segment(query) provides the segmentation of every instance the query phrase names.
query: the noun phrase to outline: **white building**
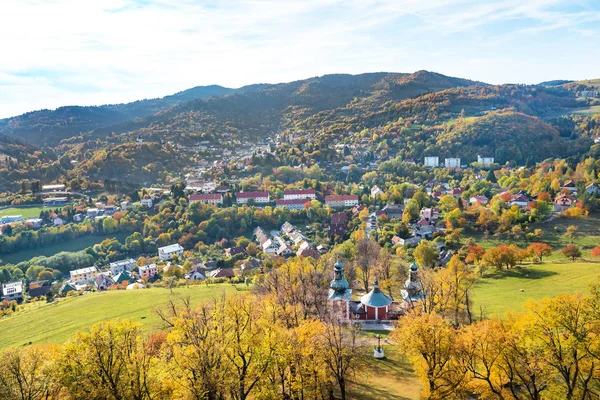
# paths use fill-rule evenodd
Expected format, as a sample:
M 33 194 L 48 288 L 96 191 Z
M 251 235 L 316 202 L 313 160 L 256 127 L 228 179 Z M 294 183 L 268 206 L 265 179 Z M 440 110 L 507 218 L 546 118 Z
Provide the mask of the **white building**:
M 284 191 L 284 200 L 309 199 L 314 200 L 316 197 L 316 191 L 313 189 L 302 189 L 300 190 L 288 190 Z
M 124 271 L 131 271 L 134 267 L 136 265 L 136 261 L 131 258 L 123 260 L 122 260 L 110 263 L 109 266 L 110 271 L 112 276 L 115 276 L 119 274 Z
M 445 167 L 448 168 L 460 168 L 461 166 L 461 159 L 459 158 L 445 158 Z
M 310 203 L 312 201 L 311 200 L 307 198 L 308 199 L 280 199 L 276 200 L 276 208 L 287 208 L 290 210 L 303 210 L 306 203 Z
M 376 185 L 371 188 L 371 197 L 374 199 L 378 197 L 376 196 L 382 195 L 385 193 Z
M 358 204 L 358 195 L 342 195 L 340 196 L 326 196 L 325 199 L 326 204 L 331 207 L 352 207 Z
M 265 253 L 272 254 L 276 254 L 279 249 L 279 244 L 272 240 L 273 239 L 269 239 L 262 244 L 262 249 Z
M 22 215 L 15 215 L 11 216 L 4 216 L 0 218 L 0 224 L 6 224 L 23 221 L 23 219 Z
M 23 283 L 20 281 L 11 282 L 2 284 L 2 299 L 9 301 L 22 299 L 23 295 Z
M 240 192 L 236 194 L 236 200 L 237 204 L 246 204 L 251 199 L 257 204 L 262 204 L 267 203 L 270 201 L 268 192 Z
M 46 192 L 58 191 L 62 191 L 65 189 L 65 185 L 63 184 L 56 184 L 52 185 L 44 185 L 42 186 L 42 190 Z
M 161 247 L 158 250 L 158 254 L 160 261 L 164 261 L 172 259 L 174 255 L 176 255 L 180 257 L 183 256 L 183 247 L 176 243 L 177 244 L 172 244 L 167 246 Z
M 144 206 L 151 209 L 153 204 L 151 199 L 147 198 L 148 199 L 141 199 L 140 202 L 141 206 Z
M 96 268 L 92 266 L 93 267 L 84 268 L 70 271 L 70 279 L 71 283 L 78 285 L 83 285 L 89 283 L 93 283 L 96 278 L 97 278 L 99 273 Z
M 437 168 L 439 165 L 439 157 L 436 156 L 434 157 L 429 156 L 431 157 L 424 157 L 424 163 L 425 167 Z
M 483 165 L 484 167 L 494 164 L 494 157 L 482 157 L 479 155 L 477 155 L 477 162 Z
M 216 194 L 194 194 L 189 196 L 190 203 L 195 202 L 201 202 L 206 204 L 219 205 L 223 204 L 223 198 L 222 194 L 218 193 L 214 193 Z

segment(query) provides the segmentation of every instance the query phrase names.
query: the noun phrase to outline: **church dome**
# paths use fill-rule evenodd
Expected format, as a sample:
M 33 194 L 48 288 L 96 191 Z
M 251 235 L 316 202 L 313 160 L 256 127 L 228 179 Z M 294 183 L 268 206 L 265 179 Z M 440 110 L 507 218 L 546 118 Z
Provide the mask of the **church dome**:
M 373 288 L 370 292 L 365 295 L 361 297 L 361 303 L 366 306 L 377 308 L 385 307 L 389 305 L 393 302 L 391 298 L 380 290 L 378 286 L 378 282 L 376 281 Z
M 349 284 L 347 280 L 344 278 L 340 279 L 336 279 L 332 280 L 330 284 L 330 288 L 337 291 L 343 291 L 349 288 Z
M 417 264 L 416 263 L 412 263 L 409 267 L 411 271 L 417 271 L 419 268 Z

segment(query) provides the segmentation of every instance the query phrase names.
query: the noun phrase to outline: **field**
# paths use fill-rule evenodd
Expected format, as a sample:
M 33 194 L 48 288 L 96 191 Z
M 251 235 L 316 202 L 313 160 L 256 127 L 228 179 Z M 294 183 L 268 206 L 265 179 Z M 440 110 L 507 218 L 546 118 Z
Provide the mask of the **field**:
M 474 307 L 473 314 L 479 318 L 481 309 L 487 317 L 503 316 L 507 311 L 518 311 L 524 309 L 523 304 L 530 299 L 539 300 L 545 297 L 552 297 L 562 293 L 586 292 L 590 283 L 597 280 L 600 275 L 600 263 L 562 261 L 564 262 L 546 262 L 528 266 L 518 267 L 510 271 L 490 272 L 477 282 L 473 296 Z
M 49 304 L 42 302 L 26 305 L 24 310 L 18 312 L 6 318 L 0 319 L 0 348 L 25 345 L 31 343 L 61 343 L 74 336 L 77 331 L 83 331 L 98 322 L 113 319 L 129 320 L 141 323 L 149 332 L 160 329 L 161 321 L 153 309 L 163 306 L 171 299 L 175 300 L 189 297 L 193 305 L 216 298 L 225 292 L 235 291 L 234 286 L 227 284 L 215 284 L 208 286 L 194 286 L 173 289 L 173 295 L 168 289 L 156 288 L 137 290 L 97 292 L 75 297 L 62 298 L 53 303 Z M 239 285 L 240 290 L 245 286 Z
M 29 218 L 39 218 L 40 213 L 45 207 L 13 207 L 0 210 L 0 217 L 4 216 L 21 215 L 26 219 Z M 51 207 L 47 209 L 51 209 L 53 210 L 56 209 Z
M 564 234 L 568 226 L 573 225 L 578 227 L 577 234 L 573 243 L 582 249 L 584 258 L 589 258 L 589 251 L 594 247 L 600 245 L 600 215 L 594 214 L 587 218 L 575 219 L 563 218 L 559 217 L 551 221 L 531 225 L 531 230 L 538 229 L 543 229 L 543 235 L 540 241 L 549 244 L 554 250 L 554 254 L 546 259 L 549 260 L 564 261 L 565 257 L 560 253 L 560 249 L 570 244 L 569 240 Z M 519 240 L 512 241 L 504 236 L 500 238 L 492 236 L 485 240 L 480 234 L 466 235 L 473 238 L 477 244 L 487 248 L 494 247 L 503 244 L 515 244 L 523 248 L 528 246 L 530 242 Z
M 84 236 L 65 242 L 22 251 L 14 253 L 0 255 L 3 264 L 16 264 L 20 262 L 25 261 L 37 256 L 51 256 L 63 251 L 72 252 L 80 251 L 86 248 L 102 242 L 105 238 L 115 238 L 122 242 L 131 233 L 122 232 L 108 235 L 90 235 Z
M 592 116 L 596 114 L 600 114 L 600 105 L 595 105 L 575 111 L 572 113 L 574 114 L 586 116 Z

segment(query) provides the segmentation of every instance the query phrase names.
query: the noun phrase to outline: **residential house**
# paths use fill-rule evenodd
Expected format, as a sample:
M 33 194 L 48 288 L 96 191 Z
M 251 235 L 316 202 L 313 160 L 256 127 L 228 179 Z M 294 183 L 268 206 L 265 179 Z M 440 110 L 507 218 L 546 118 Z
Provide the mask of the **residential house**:
M 251 259 L 241 264 L 240 268 L 243 272 L 244 271 L 260 268 L 260 264 L 258 260 L 254 259 Z
M 33 218 L 26 220 L 26 225 L 29 225 L 31 228 L 36 229 L 40 229 L 43 223 L 43 220 L 39 218 Z
M 364 205 L 357 205 L 352 208 L 352 216 L 353 218 L 357 218 L 362 210 L 366 208 L 366 206 Z
M 53 224 L 55 226 L 61 226 L 65 224 L 64 220 L 58 217 L 56 217 L 55 219 L 54 217 Z
M 423 208 L 420 213 L 423 220 L 430 222 L 434 222 L 438 220 L 440 212 L 438 208 Z
M 27 293 L 30 298 L 34 298 L 48 295 L 48 294 L 52 288 L 51 282 L 46 280 L 42 280 L 44 281 L 39 281 L 31 282 L 28 289 Z
M 460 168 L 461 166 L 461 159 L 459 158 L 445 158 L 445 159 L 444 163 L 446 168 Z
M 276 200 L 276 208 L 286 208 L 290 210 L 303 210 L 306 204 L 311 202 L 311 200 L 309 199 L 280 199 Z
M 65 295 L 69 292 L 73 291 L 77 291 L 77 288 L 72 284 L 68 282 L 66 282 L 61 289 L 60 292 L 63 295 Z
M 586 186 L 586 192 L 591 195 L 599 195 L 600 193 L 600 186 L 595 183 L 593 183 Z
M 240 246 L 235 246 L 237 247 L 233 247 L 227 248 L 225 250 L 225 255 L 228 257 L 233 257 L 240 254 L 245 255 L 246 255 L 246 252 L 244 248 Z
M 395 244 L 402 246 L 414 246 L 418 244 L 422 239 L 421 237 L 417 236 L 415 236 L 405 239 L 396 236 L 392 239 L 396 238 L 396 242 Z
M 99 215 L 99 209 L 97 208 L 88 208 L 86 214 L 87 218 L 94 218 Z
M 93 283 L 99 274 L 99 273 L 96 267 L 92 266 L 92 267 L 83 268 L 75 270 L 70 271 L 70 282 L 76 285 L 84 285 L 89 283 Z
M 98 290 L 105 290 L 112 286 L 114 282 L 112 278 L 105 274 L 99 274 L 94 281 L 94 284 Z
M 297 256 L 302 257 L 311 257 L 317 260 L 320 256 L 319 252 L 315 249 L 313 247 L 311 244 L 305 241 L 300 246 L 296 254 Z
M 568 180 L 561 186 L 561 190 L 565 190 L 565 189 L 571 192 L 576 194 L 577 190 L 577 188 L 575 182 L 572 180 Z
M 116 206 L 108 205 L 104 207 L 104 215 L 107 216 L 113 216 L 117 210 Z
M 262 251 L 269 254 L 277 254 L 278 249 L 279 251 L 279 246 L 275 241 L 271 239 L 267 239 L 266 241 L 261 244 Z
M 144 199 L 141 199 L 140 202 L 141 206 L 149 208 L 152 208 L 153 204 L 152 199 L 148 198 Z
M 280 230 L 283 234 L 288 235 L 292 233 L 292 232 L 296 230 L 296 227 L 289 222 L 287 221 L 281 226 Z
M 327 205 L 333 208 L 342 207 L 353 207 L 358 205 L 358 195 L 341 195 L 339 196 L 325 196 L 325 201 Z
M 558 212 L 561 212 L 565 210 L 574 206 L 575 204 L 575 200 L 572 196 L 564 194 L 560 194 L 555 198 L 554 203 L 554 210 Z
M 233 269 L 229 268 L 227 268 L 223 269 L 219 268 L 208 273 L 209 277 L 214 279 L 219 278 L 226 278 L 230 279 L 234 277 L 235 277 L 235 275 Z
M 371 197 L 374 199 L 378 198 L 376 197 L 382 195 L 385 193 L 376 185 L 371 188 Z
M 177 244 L 172 244 L 167 246 L 161 247 L 158 250 L 158 254 L 160 261 L 164 261 L 172 259 L 175 255 L 179 257 L 183 256 L 183 247 L 176 243 Z
M 82 214 L 80 213 L 76 213 L 78 214 L 73 215 L 73 221 L 77 223 L 81 222 L 86 217 Z
M 454 196 L 452 197 L 458 198 L 461 196 L 464 191 L 464 189 L 462 188 L 456 188 L 449 190 L 447 193 L 447 195 Z
M 316 191 L 313 189 L 302 189 L 298 190 L 285 190 L 284 193 L 284 200 L 289 200 L 308 199 L 312 200 L 316 199 Z
M 247 204 L 251 200 L 256 204 L 267 204 L 270 200 L 268 192 L 250 191 L 252 192 L 240 192 L 236 193 L 236 200 L 237 204 Z
M 486 196 L 482 195 L 478 195 L 471 197 L 469 201 L 472 204 L 477 204 L 486 205 L 489 201 L 489 200 Z
M 413 232 L 415 236 L 420 236 L 418 237 L 430 239 L 435 231 L 435 226 L 430 223 L 431 222 L 426 220 L 422 219 L 416 223 L 413 229 Z
M 13 281 L 15 282 L 2 283 L 2 299 L 9 301 L 14 301 L 12 300 L 20 301 L 23 297 L 23 281 Z
M 186 279 L 191 280 L 205 280 L 206 278 L 206 273 L 204 269 L 199 267 L 194 267 L 196 268 L 192 268 L 186 276 Z
M 516 205 L 520 207 L 520 208 L 524 208 L 528 206 L 529 205 L 531 201 L 524 194 L 520 193 L 511 196 L 510 203 L 511 206 Z
M 213 193 L 215 194 L 193 194 L 189 196 L 190 203 L 195 202 L 200 202 L 205 204 L 218 205 L 222 205 L 223 203 L 223 198 L 222 194 L 218 193 Z
M 343 212 L 332 214 L 328 234 L 330 238 L 336 236 L 343 237 L 346 233 L 348 229 L 347 224 L 348 226 L 348 218 L 347 214 Z
M 130 258 L 129 259 L 119 260 L 121 261 L 112 262 L 109 264 L 109 268 L 111 273 L 111 276 L 115 276 L 122 272 L 126 270 L 130 271 L 135 267 L 136 263 L 135 259 Z
M 125 270 L 124 270 L 113 278 L 114 279 L 114 283 L 118 285 L 122 284 L 126 281 L 129 285 L 130 284 L 135 282 L 135 278 L 133 276 L 129 271 Z
M 378 213 L 379 215 L 383 214 L 389 219 L 401 219 L 404 211 L 404 205 L 387 205 Z
M 436 168 L 439 166 L 439 157 L 435 156 L 436 157 L 430 157 L 424 157 L 424 165 L 425 167 Z
M 153 277 L 158 273 L 158 269 L 157 265 L 155 263 L 147 265 L 141 266 L 138 269 L 141 279 L 149 279 Z

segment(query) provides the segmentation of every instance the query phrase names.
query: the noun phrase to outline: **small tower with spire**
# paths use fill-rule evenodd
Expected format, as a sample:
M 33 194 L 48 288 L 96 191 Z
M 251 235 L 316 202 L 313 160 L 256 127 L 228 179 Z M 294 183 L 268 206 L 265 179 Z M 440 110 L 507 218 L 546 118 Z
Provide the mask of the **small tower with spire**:
M 332 304 L 333 309 L 341 309 L 340 305 L 343 305 L 346 320 L 349 319 L 350 307 L 349 303 L 352 298 L 352 291 L 348 282 L 344 276 L 344 268 L 342 262 L 338 260 L 334 266 L 334 279 L 331 281 L 330 286 L 328 299 Z
M 424 293 L 422 284 L 419 278 L 419 268 L 416 263 L 412 263 L 409 268 L 409 276 L 405 283 L 404 288 L 401 292 L 402 297 L 406 302 L 411 303 L 417 302 L 424 299 Z

